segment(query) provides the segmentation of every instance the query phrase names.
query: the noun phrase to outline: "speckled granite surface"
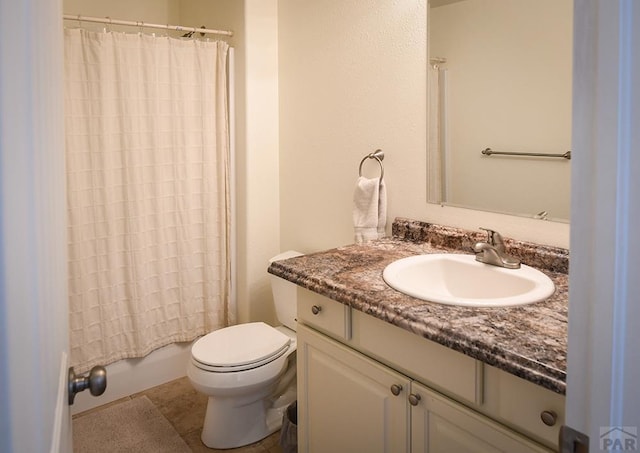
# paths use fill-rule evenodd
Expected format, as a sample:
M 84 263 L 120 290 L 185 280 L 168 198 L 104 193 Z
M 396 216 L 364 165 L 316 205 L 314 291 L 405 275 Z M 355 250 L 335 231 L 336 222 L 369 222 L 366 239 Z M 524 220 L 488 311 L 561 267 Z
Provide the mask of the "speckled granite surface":
M 362 244 L 356 244 L 271 263 L 269 272 L 370 315 L 424 337 L 561 394 L 565 394 L 566 382 L 567 320 L 568 302 L 568 251 L 505 239 L 509 253 L 519 257 L 523 263 L 540 269 L 554 281 L 556 288 L 555 294 L 545 301 L 530 305 L 504 308 L 473 308 L 443 305 L 424 301 L 405 295 L 390 288 L 382 278 L 383 268 L 397 259 L 419 254 L 434 253 L 471 253 L 471 244 L 485 237 L 479 233 L 398 218 L 393 223 L 393 237 Z

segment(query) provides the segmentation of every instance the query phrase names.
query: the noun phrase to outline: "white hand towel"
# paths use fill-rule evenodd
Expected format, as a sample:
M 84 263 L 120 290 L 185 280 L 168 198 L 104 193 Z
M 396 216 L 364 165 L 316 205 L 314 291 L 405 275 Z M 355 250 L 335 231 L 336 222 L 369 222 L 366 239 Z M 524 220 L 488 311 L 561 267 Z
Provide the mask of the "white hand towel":
M 360 243 L 384 237 L 386 224 L 386 189 L 383 182 L 379 178 L 371 179 L 359 177 L 356 184 L 353 200 L 354 200 L 353 218 L 355 235 L 355 242 Z
M 387 212 L 387 201 L 386 188 L 384 180 L 380 180 L 379 185 L 378 215 L 378 224 L 377 226 L 378 238 L 383 238 L 386 234 Z

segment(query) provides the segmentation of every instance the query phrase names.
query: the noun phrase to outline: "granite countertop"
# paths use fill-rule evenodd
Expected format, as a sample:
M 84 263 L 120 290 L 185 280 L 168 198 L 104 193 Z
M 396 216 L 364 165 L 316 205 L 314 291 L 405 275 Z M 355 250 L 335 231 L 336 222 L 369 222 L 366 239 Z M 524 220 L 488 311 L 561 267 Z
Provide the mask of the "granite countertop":
M 414 255 L 433 253 L 471 253 L 471 245 L 484 237 L 479 233 L 398 218 L 394 221 L 392 237 L 361 244 L 355 244 L 272 263 L 267 271 L 271 273 L 358 310 L 561 394 L 566 392 L 567 316 L 568 312 L 568 250 L 548 247 L 506 239 L 507 251 L 521 259 L 523 263 L 538 268 L 552 279 L 556 287 L 555 293 L 547 300 L 529 305 L 500 308 L 475 308 L 446 305 L 424 301 L 405 295 L 390 288 L 382 278 L 383 269 L 394 260 Z

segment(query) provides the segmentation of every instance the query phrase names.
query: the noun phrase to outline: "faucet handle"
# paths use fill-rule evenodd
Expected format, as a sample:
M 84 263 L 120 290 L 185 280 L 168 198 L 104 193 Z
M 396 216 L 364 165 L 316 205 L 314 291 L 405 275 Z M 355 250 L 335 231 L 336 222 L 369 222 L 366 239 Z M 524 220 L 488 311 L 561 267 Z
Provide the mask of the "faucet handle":
M 494 242 L 494 235 L 496 232 L 494 230 L 482 227 L 479 227 L 479 229 L 487 232 L 487 240 L 486 242 L 491 245 L 494 245 L 493 240 Z
M 502 236 L 496 231 L 488 228 L 480 227 L 480 229 L 487 232 L 487 243 L 497 248 L 504 249 L 504 242 Z

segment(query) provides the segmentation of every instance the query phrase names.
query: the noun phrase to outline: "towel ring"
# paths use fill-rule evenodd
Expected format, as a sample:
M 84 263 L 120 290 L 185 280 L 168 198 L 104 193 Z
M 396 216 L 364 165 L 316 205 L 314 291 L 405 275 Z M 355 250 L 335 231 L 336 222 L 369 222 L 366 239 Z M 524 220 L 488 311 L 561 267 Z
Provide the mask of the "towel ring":
M 361 160 L 359 167 L 359 176 L 362 177 L 362 167 L 364 163 L 367 159 L 375 159 L 378 163 L 380 167 L 380 181 L 382 181 L 384 174 L 384 168 L 382 162 L 384 159 L 384 152 L 379 149 L 374 152 L 367 155 Z

